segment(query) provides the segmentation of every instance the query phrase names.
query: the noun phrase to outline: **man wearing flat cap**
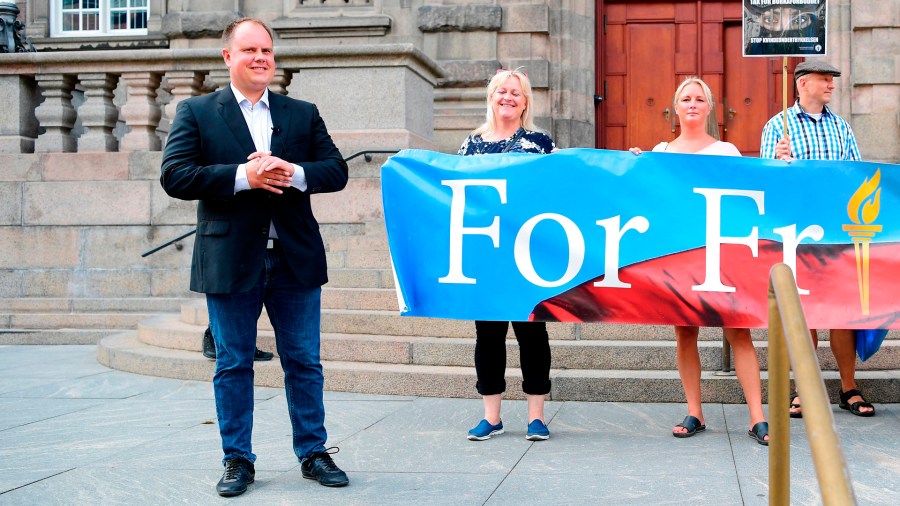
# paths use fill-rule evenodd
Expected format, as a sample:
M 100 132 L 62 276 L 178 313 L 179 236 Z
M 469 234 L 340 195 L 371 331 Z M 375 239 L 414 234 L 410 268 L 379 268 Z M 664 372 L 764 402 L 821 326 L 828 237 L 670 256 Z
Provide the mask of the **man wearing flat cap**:
M 788 161 L 795 159 L 806 160 L 829 160 L 860 161 L 861 157 L 855 137 L 850 126 L 844 119 L 833 113 L 827 105 L 830 101 L 835 87 L 834 78 L 842 75 L 839 69 L 821 60 L 810 60 L 799 64 L 794 71 L 798 100 L 787 111 L 788 136 L 784 134 L 783 117 L 780 113 L 769 120 L 763 129 L 760 153 L 760 158 L 771 158 Z M 841 407 L 858 416 L 868 417 L 875 414 L 873 405 L 865 401 L 855 383 L 856 356 L 854 331 L 849 329 L 831 329 L 830 334 L 830 346 L 836 360 L 841 382 Z M 802 417 L 800 400 L 796 393 L 791 393 L 790 416 L 796 418 Z M 811 331 L 814 347 L 818 344 L 816 329 Z
M 788 136 L 784 135 L 782 114 L 778 114 L 767 122 L 763 131 L 760 157 L 787 160 L 795 159 L 818 160 L 840 160 L 857 161 L 861 160 L 855 137 L 848 123 L 828 108 L 835 85 L 834 78 L 841 75 L 840 70 L 824 61 L 812 60 L 799 64 L 794 71 L 798 100 L 787 112 Z

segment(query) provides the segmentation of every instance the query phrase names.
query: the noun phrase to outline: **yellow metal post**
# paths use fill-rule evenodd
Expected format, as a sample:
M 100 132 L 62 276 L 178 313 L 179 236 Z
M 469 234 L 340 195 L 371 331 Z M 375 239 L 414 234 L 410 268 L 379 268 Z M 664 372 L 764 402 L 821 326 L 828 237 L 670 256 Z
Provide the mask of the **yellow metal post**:
M 769 455 L 769 505 L 774 506 L 786 506 L 790 504 L 790 424 L 788 407 L 789 401 L 789 360 L 787 346 L 782 326 L 782 321 L 773 285 L 776 270 L 773 268 L 770 278 L 768 293 L 768 393 L 770 432 Z
M 776 264 L 770 272 L 770 319 L 773 315 L 780 318 L 774 324 L 782 329 L 774 335 L 770 335 L 770 354 L 778 355 L 785 356 L 779 345 L 773 343 L 776 339 L 786 343 L 799 394 L 802 400 L 804 421 L 823 502 L 827 506 L 856 504 L 846 464 L 834 424 L 831 407 L 803 312 L 792 271 L 786 264 Z M 789 445 L 789 440 L 778 441 L 780 434 L 775 428 L 784 423 L 784 417 L 788 417 L 788 370 L 776 357 L 774 365 L 770 356 L 769 374 L 770 418 L 774 424 L 770 445 L 776 445 L 774 453 L 770 453 L 770 504 L 789 504 L 789 484 L 782 483 L 783 478 L 773 475 L 777 471 L 789 478 L 789 473 L 781 469 L 789 464 L 789 449 L 781 449 L 777 445 L 782 444 Z M 782 462 L 780 452 L 785 452 L 786 460 Z M 774 323 L 770 320 L 770 331 Z M 782 372 L 774 372 L 775 367 Z M 772 308 L 773 298 L 776 307 Z M 773 372 L 776 376 L 773 385 Z
M 784 134 L 783 138 L 786 139 L 789 134 L 788 130 L 787 117 L 788 89 L 788 57 L 784 55 L 783 60 L 783 134 Z

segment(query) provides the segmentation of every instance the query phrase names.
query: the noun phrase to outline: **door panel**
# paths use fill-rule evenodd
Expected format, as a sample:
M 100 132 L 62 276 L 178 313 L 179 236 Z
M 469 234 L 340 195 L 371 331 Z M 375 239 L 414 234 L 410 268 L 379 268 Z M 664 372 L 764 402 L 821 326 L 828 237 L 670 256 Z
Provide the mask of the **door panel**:
M 598 80 L 597 94 L 604 97 L 598 112 L 597 147 L 611 149 L 625 149 L 636 146 L 649 151 L 657 142 L 673 139 L 672 127 L 674 119 L 671 98 L 680 74 L 692 73 L 697 61 L 696 48 L 696 8 L 683 2 L 630 2 L 624 1 L 602 2 L 598 4 L 598 19 L 603 19 L 602 36 L 598 37 L 599 63 L 602 74 Z
M 742 28 L 740 24 L 725 25 L 725 66 L 724 93 L 718 104 L 722 111 L 723 139 L 732 143 L 746 156 L 758 156 L 762 129 L 766 121 L 771 117 L 768 99 L 772 89 L 767 58 L 742 58 Z
M 625 145 L 618 149 L 637 147 L 648 151 L 659 142 L 673 138 L 674 114 L 672 110 L 672 94 L 676 87 L 675 80 L 675 58 L 659 58 L 659 55 L 675 54 L 675 23 L 648 23 L 626 25 L 628 55 L 626 95 L 626 116 Z
M 746 58 L 741 55 L 741 23 L 742 9 L 740 0 L 714 1 L 687 0 L 666 2 L 611 0 L 597 0 L 598 35 L 597 39 L 598 63 L 597 94 L 604 99 L 597 107 L 597 148 L 624 149 L 634 146 L 649 150 L 658 142 L 675 138 L 679 129 L 672 130 L 671 96 L 680 81 L 689 75 L 699 75 L 709 84 L 717 101 L 717 113 L 722 138 L 735 144 L 745 156 L 758 155 L 761 131 L 765 122 L 781 109 L 781 58 Z M 792 58 L 789 62 L 790 72 L 801 59 Z M 789 102 L 793 104 L 793 87 L 791 83 Z M 667 108 L 671 111 L 668 120 L 664 112 Z M 787 78 L 793 83 L 791 72 Z

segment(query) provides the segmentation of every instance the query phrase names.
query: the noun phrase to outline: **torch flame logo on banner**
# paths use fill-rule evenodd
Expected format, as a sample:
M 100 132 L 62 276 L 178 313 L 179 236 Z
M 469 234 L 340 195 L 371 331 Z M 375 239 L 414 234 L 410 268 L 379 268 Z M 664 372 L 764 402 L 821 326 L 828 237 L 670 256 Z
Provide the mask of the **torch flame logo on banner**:
M 876 233 L 882 231 L 882 226 L 872 224 L 877 218 L 880 211 L 880 169 L 877 169 L 871 180 L 866 178 L 849 200 L 847 208 L 848 215 L 853 224 L 846 224 L 842 227 L 849 235 L 854 245 L 861 307 L 863 315 L 869 315 L 869 254 L 869 244 L 874 238 Z

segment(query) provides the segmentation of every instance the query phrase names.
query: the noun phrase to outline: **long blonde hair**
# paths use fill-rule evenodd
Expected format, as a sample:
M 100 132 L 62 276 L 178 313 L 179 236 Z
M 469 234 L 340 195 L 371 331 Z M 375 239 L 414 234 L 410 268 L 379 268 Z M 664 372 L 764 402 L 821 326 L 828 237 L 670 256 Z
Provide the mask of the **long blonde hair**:
M 530 131 L 540 131 L 534 124 L 532 110 L 533 97 L 531 84 L 527 75 L 522 71 L 523 67 L 519 67 L 513 70 L 507 69 L 500 69 L 488 83 L 486 91 L 486 121 L 472 132 L 472 135 L 483 135 L 493 133 L 496 129 L 496 122 L 491 105 L 491 97 L 496 90 L 511 77 L 517 78 L 521 86 L 525 99 L 525 108 L 521 118 L 522 127 Z
M 707 119 L 706 130 L 708 134 L 717 140 L 720 140 L 714 97 L 709 87 L 703 80 L 696 76 L 688 76 L 677 88 L 673 97 L 673 111 L 684 88 L 691 84 L 695 83 L 700 86 L 710 106 L 710 112 Z

